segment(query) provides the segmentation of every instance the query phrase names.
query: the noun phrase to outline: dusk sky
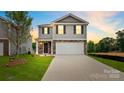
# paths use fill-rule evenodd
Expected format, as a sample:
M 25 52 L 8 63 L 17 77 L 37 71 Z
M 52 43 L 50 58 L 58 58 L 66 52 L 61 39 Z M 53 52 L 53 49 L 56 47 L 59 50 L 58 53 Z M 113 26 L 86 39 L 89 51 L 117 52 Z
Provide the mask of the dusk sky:
M 74 12 L 68 12 L 64 11 L 62 12 L 52 11 L 54 12 L 50 11 L 46 11 L 48 12 L 43 11 L 41 12 L 29 12 L 30 16 L 33 17 L 33 22 L 32 26 L 37 30 L 37 25 L 49 23 L 60 17 L 61 17 L 69 13 L 72 13 L 76 15 L 89 22 L 88 28 L 87 30 L 88 40 L 93 40 L 91 41 L 97 42 L 101 39 L 105 37 L 111 37 L 115 38 L 116 36 L 115 32 L 116 33 L 119 29 L 120 30 L 124 29 L 124 12 L 115 12 L 117 11 L 109 12 L 90 12 L 90 11 L 88 12 L 84 11 L 86 12 L 81 11 L 77 12 L 73 11 Z M 5 17 L 4 12 L 0 12 L 0 16 L 1 16 Z

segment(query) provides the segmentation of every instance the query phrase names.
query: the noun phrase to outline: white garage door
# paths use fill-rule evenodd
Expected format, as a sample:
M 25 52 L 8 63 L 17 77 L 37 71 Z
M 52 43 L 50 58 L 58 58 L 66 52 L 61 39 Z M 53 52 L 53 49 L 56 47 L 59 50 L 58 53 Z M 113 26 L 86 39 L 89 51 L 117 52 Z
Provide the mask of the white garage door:
M 0 43 L 0 56 L 3 56 L 3 43 Z
M 56 54 L 84 54 L 84 43 L 82 42 L 57 42 L 56 45 Z

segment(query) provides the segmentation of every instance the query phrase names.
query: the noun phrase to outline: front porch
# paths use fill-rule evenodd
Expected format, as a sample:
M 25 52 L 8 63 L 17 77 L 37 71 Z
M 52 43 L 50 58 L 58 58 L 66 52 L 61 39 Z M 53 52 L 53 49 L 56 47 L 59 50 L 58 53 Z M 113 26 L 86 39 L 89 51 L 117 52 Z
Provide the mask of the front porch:
M 38 54 L 41 55 L 47 55 L 52 54 L 52 41 L 38 41 Z

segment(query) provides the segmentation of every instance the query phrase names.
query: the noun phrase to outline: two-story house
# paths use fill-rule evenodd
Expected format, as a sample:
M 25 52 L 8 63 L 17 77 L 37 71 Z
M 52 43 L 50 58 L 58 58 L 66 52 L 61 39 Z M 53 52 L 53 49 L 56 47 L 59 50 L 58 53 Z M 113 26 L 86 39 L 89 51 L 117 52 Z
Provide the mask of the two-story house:
M 7 55 L 5 56 L 10 55 L 16 54 L 15 53 L 16 49 L 15 51 L 16 48 L 12 42 L 8 37 L 7 34 L 8 34 L 7 31 L 12 31 L 13 35 L 15 32 L 15 26 L 13 25 L 4 18 L 2 17 L 0 17 L 0 56 Z M 32 49 L 32 41 L 30 37 L 27 41 L 28 42 L 26 42 L 20 45 L 22 46 L 20 48 L 19 51 L 20 54 L 27 53 L 30 48 L 30 52 Z M 15 38 L 17 37 L 12 37 Z
M 86 54 L 86 50 L 87 36 L 87 25 L 90 24 L 86 21 L 70 13 L 54 21 L 50 24 L 46 24 L 40 25 L 38 26 L 39 30 L 39 38 L 37 39 L 36 48 L 36 53 L 39 54 Z

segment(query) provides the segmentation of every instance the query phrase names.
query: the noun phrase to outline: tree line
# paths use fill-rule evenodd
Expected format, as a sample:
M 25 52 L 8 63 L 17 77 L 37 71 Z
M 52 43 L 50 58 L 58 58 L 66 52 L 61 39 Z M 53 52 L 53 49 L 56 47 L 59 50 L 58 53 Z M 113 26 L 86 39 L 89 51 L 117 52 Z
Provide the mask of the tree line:
M 90 53 L 105 52 L 124 52 L 124 30 L 120 31 L 119 31 L 114 34 L 118 34 L 117 35 L 116 39 L 110 37 L 106 37 L 102 39 L 97 43 L 96 44 L 92 41 L 89 41 L 87 47 L 87 52 Z

